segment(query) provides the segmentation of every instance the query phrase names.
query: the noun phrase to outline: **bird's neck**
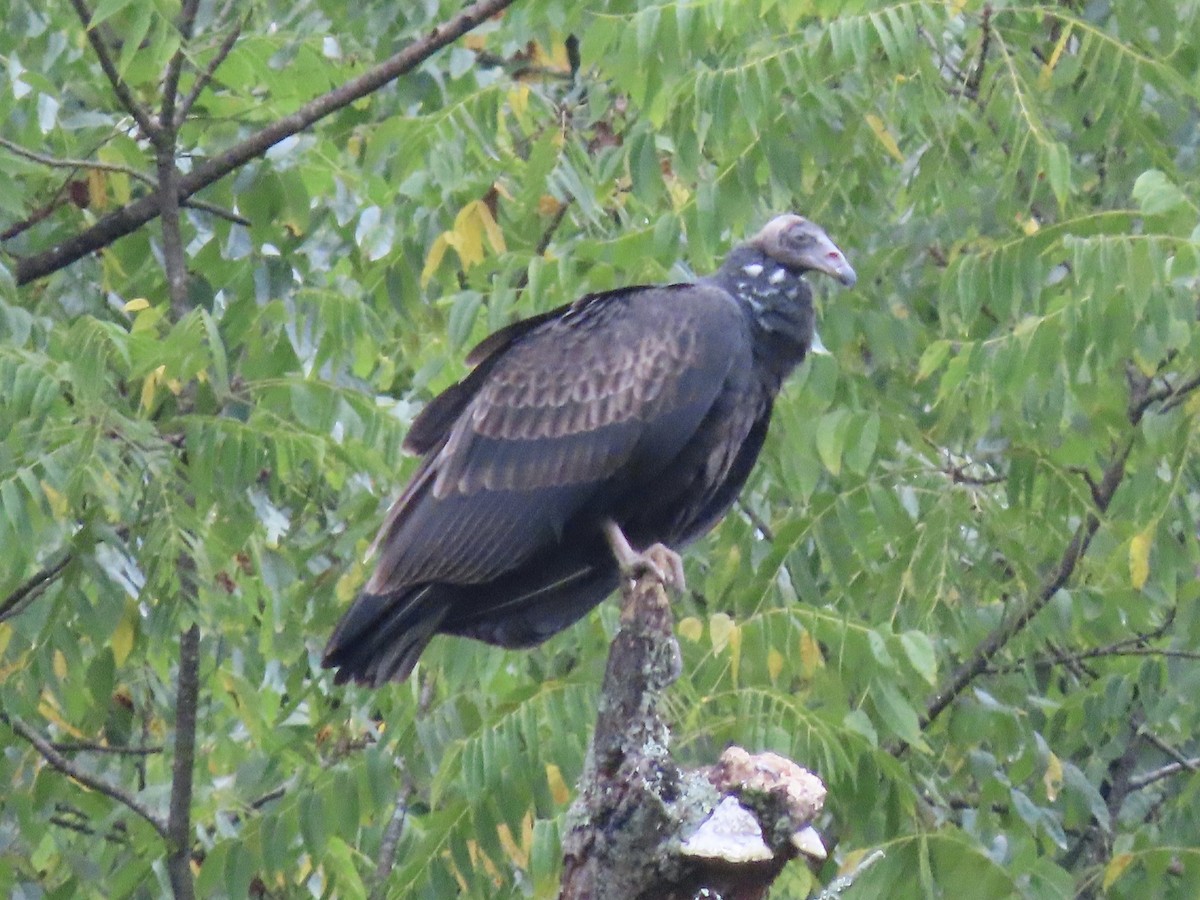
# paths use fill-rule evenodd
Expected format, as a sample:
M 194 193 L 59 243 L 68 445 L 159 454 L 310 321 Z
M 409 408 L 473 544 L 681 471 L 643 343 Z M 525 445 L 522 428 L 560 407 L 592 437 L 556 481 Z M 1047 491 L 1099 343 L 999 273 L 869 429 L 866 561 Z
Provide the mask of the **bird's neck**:
M 811 344 L 813 331 L 813 314 L 810 289 L 801 274 L 787 268 L 768 257 L 755 247 L 744 246 L 734 250 L 710 280 L 732 295 L 744 312 L 750 324 L 756 359 L 765 375 L 773 382 L 769 386 L 774 392 L 782 381 L 804 358 Z

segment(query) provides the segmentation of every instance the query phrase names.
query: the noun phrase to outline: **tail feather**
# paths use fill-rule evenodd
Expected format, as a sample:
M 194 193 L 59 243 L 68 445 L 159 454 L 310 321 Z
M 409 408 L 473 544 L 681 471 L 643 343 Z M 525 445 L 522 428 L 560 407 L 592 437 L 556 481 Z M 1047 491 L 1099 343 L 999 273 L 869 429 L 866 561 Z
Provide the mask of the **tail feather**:
M 436 585 L 424 585 L 395 594 L 360 594 L 339 622 L 324 651 L 322 665 L 327 668 L 338 668 L 334 683 L 341 684 L 350 681 L 377 687 L 390 680 L 402 682 L 409 677 L 421 653 L 442 624 L 450 608 L 450 600 L 435 590 Z

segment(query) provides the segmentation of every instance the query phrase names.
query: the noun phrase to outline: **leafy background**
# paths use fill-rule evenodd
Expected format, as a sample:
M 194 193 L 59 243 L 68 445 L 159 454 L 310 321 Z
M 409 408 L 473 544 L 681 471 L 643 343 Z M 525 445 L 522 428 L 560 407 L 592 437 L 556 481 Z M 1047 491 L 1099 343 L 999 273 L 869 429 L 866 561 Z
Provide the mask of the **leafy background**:
M 668 700 L 681 755 L 710 763 L 727 743 L 779 751 L 813 768 L 828 784 L 825 867 L 789 867 L 777 896 L 803 896 L 882 848 L 847 896 L 1195 897 L 1200 891 L 1199 455 L 1200 5 L 1194 2 L 873 3 L 814 0 L 518 2 L 408 73 L 234 168 L 180 212 L 188 290 L 172 299 L 158 220 L 35 278 L 31 262 L 157 189 L 156 152 L 109 83 L 72 4 L 9 0 L 0 47 L 0 627 L 0 891 L 16 897 L 159 896 L 171 891 L 171 839 L 151 822 L 180 797 L 190 813 L 182 855 L 200 896 L 554 897 L 563 822 L 591 729 L 614 603 L 532 653 L 505 653 L 460 640 L 436 640 L 409 684 L 376 691 L 335 687 L 318 660 L 326 635 L 367 574 L 363 557 L 383 510 L 415 466 L 398 445 L 421 403 L 464 374 L 464 352 L 491 329 L 598 289 L 702 274 L 775 211 L 798 210 L 826 226 L 861 274 L 852 293 L 817 286 L 823 346 L 784 390 L 765 453 L 736 511 L 687 558 L 692 595 L 677 605 L 685 671 Z M 216 62 L 170 153 L 183 174 L 368 69 L 460 12 L 456 2 L 200 2 L 190 38 L 167 0 L 102 0 L 90 17 L 132 99 L 157 110 L 173 57 L 182 59 L 181 96 Z M 199 635 L 195 784 L 180 794 L 181 652 Z M 151 816 L 48 765 L 46 747 L 78 773 L 119 788 Z

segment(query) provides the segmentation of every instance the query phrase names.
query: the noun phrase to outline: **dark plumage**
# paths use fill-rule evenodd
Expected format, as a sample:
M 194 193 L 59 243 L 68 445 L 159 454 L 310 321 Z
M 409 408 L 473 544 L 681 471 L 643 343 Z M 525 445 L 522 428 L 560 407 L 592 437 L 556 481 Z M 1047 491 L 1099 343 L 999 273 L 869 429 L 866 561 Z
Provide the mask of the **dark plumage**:
M 849 287 L 856 273 L 821 228 L 794 214 L 774 218 L 756 237 L 734 249 L 717 272 L 692 284 L 635 287 L 582 297 L 577 302 L 508 326 L 483 341 L 468 357 L 474 371 L 429 403 L 413 424 L 404 446 L 425 458 L 388 514 L 373 546 L 380 556 L 373 576 L 338 625 L 326 648 L 323 665 L 338 668 L 336 680 L 373 684 L 406 679 L 429 640 L 436 632 L 464 636 L 506 647 L 533 646 L 576 621 L 618 586 L 620 534 L 639 550 L 657 542 L 678 549 L 711 529 L 735 499 L 759 454 L 780 383 L 807 354 L 813 333 L 811 294 L 802 274 L 823 271 Z

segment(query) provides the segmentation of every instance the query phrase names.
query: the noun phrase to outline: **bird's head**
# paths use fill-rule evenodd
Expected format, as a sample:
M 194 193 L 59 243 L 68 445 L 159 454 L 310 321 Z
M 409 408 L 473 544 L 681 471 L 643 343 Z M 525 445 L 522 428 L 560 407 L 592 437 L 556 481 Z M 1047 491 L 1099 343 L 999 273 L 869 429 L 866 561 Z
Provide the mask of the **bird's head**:
M 856 273 L 847 261 L 841 250 L 832 242 L 823 229 L 807 219 L 795 214 L 784 214 L 774 218 L 749 242 L 769 258 L 798 273 L 806 271 L 818 271 L 829 275 L 847 287 L 853 286 L 857 279 Z

